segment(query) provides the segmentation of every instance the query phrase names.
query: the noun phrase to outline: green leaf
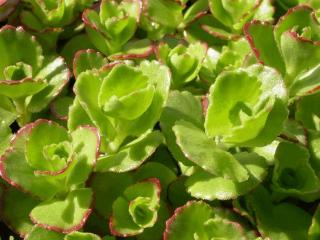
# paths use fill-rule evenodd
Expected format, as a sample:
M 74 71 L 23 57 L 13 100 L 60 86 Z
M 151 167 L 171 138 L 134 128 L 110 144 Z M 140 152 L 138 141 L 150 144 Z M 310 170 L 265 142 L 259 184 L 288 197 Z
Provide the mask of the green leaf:
M 164 239 L 171 240 L 176 240 L 180 239 L 189 240 L 194 240 L 194 234 L 196 233 L 199 238 L 206 239 L 206 234 L 203 225 L 206 221 L 214 216 L 214 214 L 210 206 L 204 202 L 200 202 L 190 201 L 185 205 L 175 210 L 175 214 L 167 221 L 167 225 L 166 229 L 164 233 Z
M 118 60 L 131 59 L 135 59 L 146 58 L 154 53 L 154 49 L 155 47 L 153 43 L 148 39 L 143 39 L 141 40 L 134 40 L 130 41 L 124 45 L 121 51 L 121 52 L 108 56 L 109 60 Z
M 69 67 L 72 67 L 74 59 L 76 53 L 81 50 L 83 51 L 87 49 L 92 49 L 95 47 L 94 46 L 90 41 L 87 35 L 84 33 L 85 34 L 80 34 L 73 37 L 64 45 L 62 49 L 60 54 L 64 57 Z
M 81 105 L 78 98 L 76 97 L 75 97 L 72 104 L 69 109 L 68 120 L 68 129 L 72 131 L 76 129 L 80 126 L 83 125 L 89 125 L 93 126 L 94 125 L 90 118 L 86 112 Z
M 97 212 L 106 218 L 110 217 L 112 213 L 112 204 L 123 192 L 127 187 L 133 183 L 133 178 L 131 173 L 116 173 L 108 172 L 106 173 L 95 173 L 92 178 L 90 182 L 90 186 L 93 190 L 95 197 L 95 205 Z M 116 182 L 116 188 L 114 184 L 115 184 Z
M 45 170 L 53 171 L 60 170 L 59 167 L 62 168 L 66 163 L 65 161 L 63 165 L 54 166 L 54 163 L 58 163 L 53 161 L 55 159 L 48 157 L 45 153 L 44 148 L 50 145 L 59 144 L 64 141 L 69 141 L 69 136 L 67 130 L 56 123 L 44 120 L 39 120 L 31 125 L 31 132 L 28 139 L 26 143 L 26 158 L 28 163 L 33 169 L 47 171 Z M 66 161 L 69 157 L 67 155 Z
M 270 196 L 266 189 L 260 187 L 247 196 L 248 202 L 254 213 L 257 220 L 257 226 L 259 231 L 262 235 L 264 237 L 272 239 L 287 240 L 296 240 L 307 239 L 308 228 L 311 224 L 311 218 L 310 214 L 294 205 L 290 203 L 273 204 Z
M 309 129 L 318 130 L 319 132 L 320 128 L 320 124 L 318 120 L 320 116 L 320 106 L 316 103 L 319 101 L 320 97 L 320 92 L 307 96 L 302 97 L 297 103 L 297 108 L 295 113 L 295 117 L 297 120 L 302 122 L 303 126 Z
M 18 81 L 0 81 L 0 94 L 14 99 L 24 98 L 28 96 L 33 95 L 39 92 L 45 88 L 47 87 L 47 83 L 45 81 L 41 80 L 37 80 L 35 81 L 29 78 L 25 78 L 25 79 Z
M 205 123 L 206 133 L 210 136 L 221 136 L 225 142 L 248 146 L 262 146 L 267 144 L 274 140 L 281 131 L 283 127 L 282 125 L 287 117 L 286 100 L 286 90 L 282 78 L 276 71 L 271 68 L 258 65 L 253 65 L 246 69 L 240 69 L 222 72 L 217 78 L 216 81 L 210 88 L 209 104 Z
M 246 169 L 235 159 L 233 155 L 228 152 L 221 149 L 214 143 L 213 139 L 208 138 L 202 130 L 196 127 L 192 124 L 188 122 L 182 120 L 177 122 L 173 128 L 175 134 L 177 139 L 177 143 L 188 159 L 200 167 L 207 172 L 227 179 L 231 179 L 240 182 L 246 181 L 249 177 Z
M 64 96 L 56 99 L 50 104 L 50 111 L 55 118 L 62 120 L 67 120 L 68 118 L 69 109 L 73 102 L 73 98 L 69 96 Z
M 189 82 L 196 78 L 201 68 L 201 65 L 206 55 L 207 51 L 207 45 L 200 42 L 195 43 L 191 44 L 187 47 L 180 45 L 177 46 L 169 52 L 167 63 L 171 70 L 173 75 L 173 85 L 176 87 L 180 86 Z
M 63 240 L 64 238 L 64 234 L 59 233 L 54 231 L 47 230 L 36 225 L 35 225 L 25 238 L 25 240 L 37 240 L 42 239 L 59 240 Z
M 168 97 L 170 86 L 171 81 L 171 77 L 169 69 L 165 66 L 156 61 L 142 61 L 139 67 L 143 74 L 143 75 L 147 76 L 150 82 L 155 88 L 153 100 L 148 110 L 131 125 L 129 131 L 132 135 L 136 135 L 136 136 L 140 135 L 149 129 L 152 129 L 161 116 L 162 110 L 165 104 Z
M 149 0 L 144 3 L 145 11 L 142 16 L 147 18 L 154 22 L 164 26 L 172 28 L 176 28 L 183 20 L 183 16 L 182 13 L 183 7 L 176 2 L 172 1 L 158 0 Z
M 30 65 L 32 68 L 33 72 L 37 72 L 41 65 L 43 61 L 42 48 L 30 34 L 25 31 L 20 27 L 16 28 L 12 26 L 7 25 L 1 29 L 0 36 L 0 51 L 2 54 L 2 59 L 0 65 L 0 79 L 4 79 L 4 68 L 11 65 L 21 62 Z
M 248 171 L 249 175 L 248 180 L 239 183 L 239 182 L 214 176 L 206 172 L 201 170 L 197 171 L 192 175 L 188 178 L 185 184 L 189 193 L 194 197 L 206 200 L 215 200 L 213 199 L 225 200 L 234 199 L 242 195 L 246 194 L 261 183 L 267 175 L 267 164 L 264 158 L 254 153 L 249 153 L 244 152 L 233 155 L 244 167 Z
M 23 236 L 27 234 L 31 231 L 33 225 L 29 218 L 29 214 L 34 207 L 39 203 L 39 200 L 36 200 L 25 194 L 20 192 L 10 186 L 9 188 L 5 190 L 2 199 L 2 209 L 1 216 L 3 221 L 12 228 L 16 232 Z M 23 201 L 20 200 L 23 199 Z
M 291 84 L 297 75 L 306 69 L 309 69 L 318 64 L 320 47 L 312 43 L 320 38 L 320 27 L 315 17 L 312 16 L 313 9 L 307 6 L 301 6 L 295 8 L 286 15 L 282 20 L 277 23 L 274 34 L 279 48 L 280 48 L 286 67 L 287 79 L 287 85 Z M 302 35 L 306 29 L 309 29 L 311 36 L 309 38 Z M 312 57 L 307 57 L 309 55 Z
M 186 189 L 185 184 L 187 177 L 185 176 L 181 176 L 178 178 L 170 184 L 167 191 L 168 193 L 168 200 L 173 207 L 176 208 L 183 205 L 187 202 L 193 199 Z
M 158 146 L 163 142 L 163 136 L 159 131 L 155 131 L 151 132 L 149 131 L 143 134 L 138 138 L 126 145 L 122 148 L 120 148 L 118 152 L 114 154 L 107 154 L 104 156 L 99 157 L 96 168 L 96 171 L 101 172 L 109 171 L 114 172 L 124 172 L 132 170 L 137 168 L 151 156 L 155 151 Z
M 92 202 L 92 191 L 88 188 L 83 188 L 71 191 L 64 199 L 53 199 L 43 202 L 31 211 L 30 216 L 33 222 L 44 228 L 49 229 L 53 229 L 58 232 L 67 233 L 78 230 L 82 228 L 91 212 L 90 206 Z
M 103 109 L 106 114 L 118 118 L 123 118 L 129 120 L 135 119 L 143 114 L 149 107 L 152 101 L 154 94 L 155 90 L 153 86 L 148 83 L 148 78 L 142 74 L 142 72 L 134 68 L 124 64 L 121 64 L 114 67 L 108 75 L 103 81 L 98 99 L 99 106 Z
M 176 137 L 172 129 L 172 128 L 177 120 L 184 120 L 192 123 L 199 128 L 203 128 L 203 124 L 204 120 L 200 101 L 194 96 L 191 93 L 187 92 L 171 91 L 169 95 L 168 100 L 165 106 L 162 114 L 160 120 L 160 125 L 163 133 L 165 137 L 168 148 L 173 156 L 178 162 L 180 164 L 186 165 L 190 165 L 190 161 L 186 158 L 180 148 L 176 143 Z M 187 168 L 182 168 L 183 174 Z
M 76 52 L 73 62 L 73 69 L 74 75 L 77 79 L 77 76 L 81 73 L 87 71 L 85 70 L 98 69 L 102 67 L 108 63 L 108 60 L 101 55 L 100 53 L 90 49 L 88 50 L 81 50 Z
M 10 145 L 10 141 L 12 137 L 11 130 L 10 128 L 2 125 L 0 125 L 0 155 L 4 154 L 4 153 L 6 150 Z
M 138 168 L 134 175 L 134 179 L 137 181 L 140 181 L 144 179 L 151 178 L 158 178 L 161 184 L 161 189 L 164 191 L 160 192 L 165 199 L 167 193 L 166 189 L 167 189 L 170 183 L 176 179 L 176 176 L 174 172 L 168 167 L 167 166 L 157 162 L 149 162 L 142 165 L 142 166 Z
M 76 232 L 72 232 L 74 233 L 71 233 L 65 236 L 64 240 L 101 240 L 101 238 L 99 236 L 92 233 Z
M 247 41 L 249 42 L 253 52 L 258 60 L 263 63 L 276 69 L 283 75 L 285 74 L 285 67 L 283 59 L 278 49 L 274 36 L 273 31 L 274 29 L 271 23 L 256 21 L 252 21 L 245 26 L 244 30 Z
M 75 184 L 80 184 L 85 182 L 89 177 L 92 171 L 94 166 L 96 163 L 96 159 L 99 152 L 100 142 L 100 137 L 98 132 L 95 128 L 87 126 L 83 126 L 78 128 L 71 133 L 72 142 L 72 146 L 76 155 L 75 163 L 72 169 L 68 174 L 66 181 L 66 183 L 70 185 Z
M 14 105 L 11 100 L 7 97 L 0 95 L 0 119 L 1 123 L 0 124 L 3 126 L 8 126 L 12 124 L 16 119 L 18 117 L 18 113 L 17 113 Z
M 30 133 L 30 129 L 32 125 L 28 125 L 23 128 L 16 134 L 15 139 L 10 142 L 10 147 L 4 154 L 0 162 L 0 170 L 2 178 L 10 184 L 20 189 L 25 192 L 29 193 L 42 199 L 48 199 L 52 197 L 58 190 L 58 186 L 47 178 L 43 176 L 35 176 L 34 169 L 30 167 L 26 159 L 25 152 L 26 151 L 25 146 L 28 137 Z
M 312 168 L 309 161 L 310 156 L 308 150 L 300 145 L 292 143 L 286 142 L 281 142 L 278 146 L 275 156 L 275 166 L 273 174 L 272 180 L 274 187 L 274 191 L 277 192 L 283 193 L 287 196 L 293 196 L 302 200 L 307 201 L 312 201 L 318 198 L 320 189 L 320 181 L 316 175 L 315 171 Z
M 136 235 L 143 232 L 144 228 L 148 228 L 152 227 L 155 223 L 157 219 L 157 212 L 159 207 L 160 195 L 160 182 L 156 179 L 148 179 L 130 186 L 124 191 L 123 196 L 118 197 L 113 204 L 113 214 L 110 219 L 110 223 L 109 225 L 111 233 L 116 236 L 127 236 Z
M 309 229 L 308 234 L 308 239 L 311 240 L 315 240 L 319 238 L 320 236 L 320 210 L 319 206 L 318 206 L 314 214 L 312 219 L 312 223 Z
M 69 81 L 71 74 L 63 58 L 59 57 L 49 57 L 45 59 L 44 64 L 40 71 L 36 74 L 35 78 L 45 79 L 48 85 L 44 89 L 33 96 L 32 97 L 28 105 L 28 110 L 32 112 L 38 112 L 42 110 L 62 91 Z
M 109 120 L 105 114 L 100 110 L 98 103 L 98 97 L 102 82 L 97 72 L 91 71 L 87 71 L 80 74 L 77 79 L 74 87 L 77 98 L 82 107 L 88 115 L 93 123 L 98 127 L 100 132 L 102 136 L 108 135 L 109 138 L 113 138 L 114 130 Z

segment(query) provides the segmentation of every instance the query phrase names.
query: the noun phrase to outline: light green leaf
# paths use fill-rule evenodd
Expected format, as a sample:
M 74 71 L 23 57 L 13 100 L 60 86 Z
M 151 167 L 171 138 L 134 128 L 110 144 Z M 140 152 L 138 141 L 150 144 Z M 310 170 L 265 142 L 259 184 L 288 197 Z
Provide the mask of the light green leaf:
M 311 166 L 309 160 L 310 156 L 308 150 L 304 147 L 300 145 L 288 142 L 281 142 L 278 146 L 275 156 L 275 166 L 273 174 L 272 180 L 274 187 L 274 191 L 282 193 L 288 196 L 293 196 L 302 200 L 307 201 L 312 201 L 318 198 L 320 193 L 320 181 L 317 176 L 315 172 Z
M 71 233 L 65 236 L 64 240 L 101 240 L 101 239 L 98 235 L 91 233 L 78 232 L 74 232 L 72 233 Z
M 10 186 L 4 193 L 2 199 L 2 209 L 1 216 L 3 221 L 8 225 L 15 231 L 21 235 L 26 235 L 31 231 L 33 224 L 29 218 L 29 214 L 34 207 L 39 204 L 39 200 L 34 199 L 27 195 L 18 191 Z M 23 201 L 20 200 L 23 199 Z
M 247 171 L 238 161 L 232 154 L 219 148 L 212 139 L 208 138 L 202 130 L 196 127 L 192 124 L 188 122 L 181 120 L 182 121 L 177 121 L 173 129 L 177 139 L 177 143 L 188 159 L 200 167 L 205 171 L 212 174 L 222 177 L 226 179 L 231 179 L 239 182 L 243 182 L 247 180 L 249 176 Z
M 33 222 L 38 224 L 46 228 L 50 228 L 59 229 L 59 231 L 63 233 L 67 233 L 78 230 L 82 228 L 91 211 L 90 207 L 92 200 L 92 191 L 88 188 L 83 188 L 71 191 L 64 199 L 53 199 L 43 202 L 31 211 L 30 216 Z
M 185 184 L 189 193 L 194 197 L 206 200 L 215 200 L 213 199 L 225 200 L 234 199 L 249 192 L 263 181 L 267 174 L 267 164 L 264 158 L 254 153 L 247 153 L 244 152 L 233 155 L 244 167 L 248 171 L 249 175 L 248 180 L 239 183 L 239 182 L 214 176 L 206 172 L 201 170 L 197 171 L 191 176 L 187 180 Z
M 64 234 L 59 233 L 54 231 L 47 230 L 36 225 L 35 225 L 25 238 L 25 240 L 38 240 L 42 239 L 59 240 L 63 240 L 64 238 Z
M 88 70 L 94 69 L 98 69 L 102 67 L 108 63 L 107 59 L 103 57 L 103 55 L 98 52 L 88 49 L 90 50 L 81 50 L 77 52 L 76 53 L 73 62 L 73 71 L 76 78 L 79 74 Z
M 138 138 L 121 148 L 117 153 L 113 154 L 107 154 L 104 156 L 99 157 L 96 168 L 96 171 L 101 172 L 109 171 L 114 172 L 124 172 L 132 170 L 137 168 L 151 156 L 155 151 L 158 146 L 163 142 L 163 138 L 162 134 L 158 131 L 154 131 L 152 132 L 148 131 L 147 133 L 143 134 Z

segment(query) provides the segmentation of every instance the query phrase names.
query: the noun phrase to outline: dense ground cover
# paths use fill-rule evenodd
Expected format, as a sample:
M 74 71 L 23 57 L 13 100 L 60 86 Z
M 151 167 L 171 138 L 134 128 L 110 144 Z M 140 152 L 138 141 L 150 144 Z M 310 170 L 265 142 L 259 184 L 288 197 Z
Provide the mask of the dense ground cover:
M 0 231 L 2 239 L 51 240 L 110 240 L 115 239 L 162 240 L 256 240 L 260 239 L 289 240 L 320 239 L 320 99 L 320 2 L 316 0 L 127 0 L 120 1 L 103 0 L 0 0 Z

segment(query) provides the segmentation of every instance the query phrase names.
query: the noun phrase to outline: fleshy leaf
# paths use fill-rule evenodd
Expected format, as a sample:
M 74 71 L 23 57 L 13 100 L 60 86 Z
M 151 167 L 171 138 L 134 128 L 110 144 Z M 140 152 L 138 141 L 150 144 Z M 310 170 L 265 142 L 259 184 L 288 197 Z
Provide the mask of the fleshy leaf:
M 154 87 L 148 84 L 148 78 L 142 74 L 142 72 L 137 70 L 134 68 L 124 64 L 120 64 L 122 65 L 115 66 L 104 80 L 101 86 L 98 101 L 100 108 L 102 108 L 107 115 L 114 117 L 121 118 L 129 120 L 135 119 L 143 114 L 149 107 L 152 101 L 155 91 Z
M 220 216 L 218 209 L 214 209 L 209 205 L 203 202 L 189 201 L 183 206 L 176 209 L 172 217 L 167 220 L 166 225 L 166 229 L 163 235 L 163 240 L 174 240 L 183 239 L 187 240 L 202 239 L 228 239 L 233 240 L 240 239 L 244 240 L 246 238 L 244 234 L 242 226 L 239 223 L 230 221 L 226 216 Z
M 162 134 L 158 131 L 154 131 L 152 132 L 148 132 L 142 135 L 138 138 L 121 148 L 117 153 L 113 154 L 107 154 L 104 156 L 99 157 L 96 168 L 96 171 L 102 172 L 106 171 L 117 172 L 124 172 L 132 170 L 137 168 L 153 154 L 158 146 L 163 142 L 163 138 Z
M 73 62 L 73 68 L 74 76 L 76 77 L 81 73 L 87 71 L 85 70 L 98 69 L 102 67 L 108 63 L 108 60 L 105 58 L 98 52 L 88 49 L 90 50 L 81 50 L 76 53 Z
M 26 141 L 30 133 L 30 128 L 32 127 L 32 123 L 22 128 L 21 128 L 13 139 L 10 143 L 10 147 L 6 151 L 1 157 L 0 166 L 1 177 L 13 186 L 22 190 L 23 191 L 39 197 L 43 199 L 47 199 L 52 197 L 58 190 L 58 186 L 50 181 L 46 177 L 40 176 L 35 176 L 34 169 L 30 167 L 26 159 L 25 152 L 25 147 Z
M 273 204 L 270 196 L 266 189 L 260 187 L 248 195 L 247 199 L 250 206 L 254 212 L 255 216 L 257 220 L 257 226 L 259 231 L 263 237 L 268 237 L 272 239 L 287 240 L 292 240 L 307 239 L 308 228 L 311 224 L 311 217 L 309 213 L 298 207 L 290 203 Z M 289 218 L 292 221 L 288 221 Z
M 35 225 L 25 238 L 24 240 L 37 240 L 42 239 L 59 240 L 64 240 L 64 234 L 59 233 L 54 231 L 47 230 L 36 225 Z
M 312 201 L 315 199 L 317 199 L 320 193 L 320 182 L 309 162 L 310 156 L 308 150 L 300 145 L 292 143 L 287 142 L 283 142 L 278 145 L 277 150 L 275 154 L 275 166 L 272 179 L 274 186 L 274 191 L 282 193 L 288 196 L 295 196 L 295 197 L 305 201 Z
M 31 220 L 36 224 L 46 229 L 64 233 L 69 233 L 78 230 L 82 228 L 91 212 L 90 206 L 92 201 L 92 191 L 86 187 L 82 189 L 77 189 L 72 191 L 63 199 L 56 199 L 54 198 L 45 202 L 43 202 L 32 210 L 30 214 Z
M 73 102 L 73 98 L 68 96 L 64 96 L 56 99 L 50 104 L 50 111 L 55 118 L 62 120 L 67 120 L 68 118 L 69 109 Z
M 205 123 L 206 133 L 210 136 L 222 136 L 225 142 L 242 145 L 264 146 L 274 140 L 281 131 L 283 127 L 282 126 L 287 116 L 286 101 L 286 90 L 282 78 L 276 71 L 271 68 L 258 65 L 252 65 L 251 67 L 244 69 L 231 70 L 220 74 L 210 89 L 209 104 Z
M 318 130 L 320 129 L 320 123 L 318 119 L 319 119 L 320 115 L 320 108 L 318 104 L 316 103 L 319 101 L 320 97 L 320 92 L 308 96 L 302 97 L 297 103 L 297 109 L 295 113 L 295 117 L 297 120 L 302 122 L 303 126 L 309 129 Z
M 100 136 L 98 132 L 95 128 L 87 126 L 81 126 L 71 133 L 72 143 L 73 148 L 76 153 L 76 162 L 71 170 L 68 174 L 66 181 L 68 185 L 76 184 L 80 184 L 85 182 L 89 177 L 96 163 L 96 158 L 99 153 L 100 141 Z
M 11 187 L 4 191 L 2 202 L 2 209 L 1 216 L 4 222 L 9 226 L 16 232 L 20 234 L 18 235 L 24 236 L 31 231 L 33 225 L 29 218 L 29 214 L 32 209 L 38 204 L 39 204 L 39 200 L 36 200 L 25 194 L 20 192 L 15 189 Z M 23 199 L 23 201 L 20 200 Z
M 253 22 L 247 23 L 244 29 L 245 34 L 246 38 L 249 43 L 251 47 L 253 52 L 258 60 L 260 62 L 269 66 L 273 67 L 279 71 L 280 73 L 285 74 L 285 66 L 281 55 L 277 47 L 276 40 L 275 42 L 273 31 L 273 27 L 271 23 L 254 20 Z
M 177 139 L 177 143 L 188 159 L 200 167 L 207 172 L 227 179 L 231 179 L 240 182 L 246 181 L 249 178 L 247 170 L 236 160 L 233 155 L 228 152 L 221 149 L 216 145 L 212 139 L 208 138 L 202 130 L 189 123 L 185 121 L 178 121 L 173 128 L 175 134 Z
M 95 206 L 98 213 L 107 218 L 111 217 L 112 211 L 112 203 L 116 200 L 118 196 L 120 196 L 127 187 L 133 183 L 133 178 L 131 173 L 117 173 L 108 172 L 104 173 L 95 173 L 90 182 L 90 187 L 92 188 L 95 195 Z M 117 183 L 115 188 L 113 183 Z M 105 184 L 100 184 L 103 182 Z
M 320 235 L 320 210 L 319 205 L 316 210 L 312 219 L 312 223 L 309 229 L 308 234 L 308 239 L 310 240 L 314 240 L 319 239 Z
M 64 240 L 101 240 L 101 238 L 99 236 L 92 233 L 76 232 L 72 232 L 74 233 L 71 233 L 65 236 Z
M 233 199 L 245 194 L 246 194 L 254 188 L 263 181 L 267 174 L 267 164 L 264 158 L 254 153 L 247 153 L 244 152 L 233 155 L 244 167 L 248 171 L 249 175 L 248 180 L 239 183 L 239 182 L 214 176 L 206 172 L 201 170 L 197 171 L 192 175 L 188 178 L 185 184 L 189 193 L 194 197 L 206 200 L 212 200 L 216 199 L 223 200 Z
M 0 81 L 0 94 L 15 99 L 24 98 L 26 97 L 37 93 L 44 89 L 48 85 L 42 80 L 34 81 L 29 78 L 27 78 L 20 81 Z
M 50 57 L 45 59 L 44 64 L 40 71 L 37 74 L 35 78 L 45 79 L 48 85 L 47 87 L 33 96 L 32 97 L 28 105 L 28 110 L 32 112 L 38 112 L 44 109 L 65 87 L 69 81 L 71 74 L 63 58 L 59 57 Z
M 4 80 L 4 68 L 11 65 L 15 64 L 19 62 L 22 62 L 31 66 L 33 72 L 37 72 L 42 64 L 43 60 L 42 49 L 40 45 L 36 41 L 33 37 L 26 32 L 20 27 L 17 28 L 7 25 L 1 28 L 0 37 L 0 51 L 2 54 L 2 60 L 0 64 L 0 79 Z M 11 53 L 15 52 L 15 54 Z
M 54 144 L 58 144 L 64 141 L 68 141 L 69 139 L 68 133 L 66 129 L 53 122 L 43 120 L 39 120 L 31 125 L 31 132 L 29 136 L 28 140 L 26 144 L 26 158 L 28 163 L 33 169 L 40 170 L 49 170 L 53 171 L 57 170 L 58 166 L 54 164 L 53 159 L 46 159 L 44 148 L 49 145 Z M 66 156 L 67 158 L 70 156 Z
M 177 120 L 184 120 L 192 123 L 199 128 L 203 128 L 204 119 L 203 116 L 201 104 L 199 100 L 189 92 L 171 91 L 169 97 L 160 119 L 160 125 L 163 133 L 166 139 L 166 142 L 171 153 L 180 165 L 190 165 L 189 161 L 184 155 L 180 148 L 176 143 L 176 137 L 172 129 L 172 128 Z M 184 173 L 189 167 L 186 167 L 181 169 Z
M 110 220 L 109 227 L 112 234 L 116 236 L 129 236 L 136 235 L 143 232 L 144 228 L 148 228 L 152 227 L 155 223 L 157 218 L 157 212 L 159 207 L 160 193 L 161 189 L 159 181 L 156 179 L 148 179 L 130 186 L 124 191 L 123 196 L 118 197 L 113 204 L 113 214 Z

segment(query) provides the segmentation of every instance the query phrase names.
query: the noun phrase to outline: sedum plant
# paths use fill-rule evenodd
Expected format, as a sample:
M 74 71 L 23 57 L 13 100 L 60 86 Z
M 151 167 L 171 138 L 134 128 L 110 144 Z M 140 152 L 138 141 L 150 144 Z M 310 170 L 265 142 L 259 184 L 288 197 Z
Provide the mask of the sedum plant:
M 208 97 L 209 103 L 207 111 L 205 125 L 206 133 L 211 137 L 220 137 L 223 142 L 243 146 L 262 146 L 271 142 L 281 132 L 283 124 L 286 118 L 288 113 L 286 105 L 287 95 L 285 86 L 281 76 L 274 69 L 257 65 L 253 65 L 245 69 L 230 70 L 222 73 L 217 77 L 215 82 L 210 89 L 210 93 Z M 237 85 L 233 83 L 237 80 Z
M 197 76 L 201 68 L 201 65 L 206 55 L 207 49 L 206 45 L 199 42 L 197 43 L 191 44 L 187 47 L 181 44 L 178 45 L 171 49 L 168 44 L 164 43 L 159 45 L 157 53 L 159 60 L 169 66 L 172 73 L 172 83 L 173 87 L 177 88 L 195 79 Z
M 273 67 L 279 71 L 285 79 L 285 83 L 289 91 L 289 96 L 302 95 L 312 93 L 314 89 L 316 90 L 318 86 L 317 80 L 318 62 L 318 55 L 314 53 L 320 50 L 317 42 L 319 39 L 319 24 L 315 16 L 315 13 L 311 7 L 304 5 L 300 5 L 290 9 L 284 16 L 282 16 L 274 27 L 270 23 L 255 21 L 247 24 L 244 30 L 247 38 L 259 62 Z
M 320 139 L 319 22 L 319 3 L 312 0 L 199 0 L 195 1 L 177 0 L 58 0 L 0 0 L 0 161 L 0 239 L 51 240 L 218 240 L 318 240 L 320 236 Z
M 130 40 L 133 36 L 136 30 L 138 22 L 140 18 L 141 8 L 141 4 L 140 0 L 128 1 L 124 1 L 118 2 L 116 1 L 102 0 L 98 12 L 93 9 L 87 9 L 83 14 L 82 19 L 86 26 L 86 30 L 90 39 L 94 46 L 102 52 L 107 55 L 115 53 L 120 52 L 124 44 Z
M 10 118 L 17 119 L 20 127 L 31 121 L 33 113 L 39 112 L 46 108 L 49 104 L 63 89 L 67 84 L 70 77 L 70 73 L 63 59 L 63 58 L 53 55 L 44 55 L 41 45 L 37 42 L 33 36 L 28 33 L 21 27 L 17 28 L 7 25 L 1 28 L 0 35 L 1 46 L 3 59 L 0 66 L 0 94 L 3 99 L 3 109 L 4 114 L 3 119 Z
M 123 194 L 117 198 L 114 202 L 112 206 L 113 211 L 110 219 L 109 226 L 111 233 L 116 236 L 133 236 L 141 233 L 147 228 L 153 227 L 156 222 L 157 218 L 157 213 L 159 206 L 160 197 L 160 193 L 161 189 L 159 180 L 155 178 L 151 179 L 147 179 L 143 181 L 130 186 L 124 190 Z
M 186 26 L 184 33 L 189 41 L 200 40 L 208 42 L 210 46 L 213 45 L 221 45 L 226 43 L 226 41 L 232 41 L 237 40 L 241 37 L 244 24 L 252 19 L 256 19 L 268 21 L 273 19 L 274 8 L 273 7 L 270 0 L 238 0 L 234 1 L 224 0 L 202 0 L 194 2 L 192 6 L 185 12 L 184 19 L 184 23 Z
M 92 191 L 84 185 L 90 174 L 95 164 L 100 142 L 99 134 L 96 129 L 86 126 L 81 126 L 74 131 L 70 133 L 63 127 L 53 122 L 41 119 L 22 127 L 11 141 L 10 146 L 2 156 L 0 164 L 0 170 L 2 178 L 13 187 L 27 194 L 26 201 L 22 206 L 26 219 L 30 216 L 30 220 L 21 219 L 21 214 L 14 213 L 14 202 L 4 206 L 5 212 L 5 219 L 10 222 L 23 234 L 28 233 L 30 227 L 26 229 L 21 229 L 20 225 L 17 225 L 18 221 L 30 221 L 46 229 L 64 233 L 68 233 L 82 228 L 91 211 L 90 206 L 92 202 Z M 15 190 L 8 190 L 13 191 L 11 196 L 8 192 L 5 199 L 9 202 L 17 199 L 20 193 Z M 18 169 L 15 167 L 19 165 Z
M 154 152 L 156 148 L 163 140 L 162 136 L 160 132 L 152 129 L 160 117 L 162 107 L 164 106 L 170 86 L 170 76 L 168 68 L 155 61 L 144 61 L 135 67 L 129 62 L 118 62 L 104 66 L 99 70 L 89 70 L 80 74 L 77 79 L 74 90 L 76 94 L 74 103 L 70 110 L 70 116 L 68 124 L 70 129 L 73 129 L 84 122 L 97 127 L 101 133 L 102 141 L 101 152 L 106 153 L 101 155 L 98 163 L 96 167 L 98 171 L 114 171 L 118 172 L 127 171 L 136 168 Z M 137 155 L 128 155 L 128 151 L 138 151 L 142 148 L 146 151 Z M 79 119 L 79 115 L 86 116 Z
M 81 14 L 84 9 L 91 6 L 94 1 L 92 0 L 82 0 L 78 1 L 74 0 L 61 0 L 57 1 L 47 0 L 44 1 L 40 0 L 22 0 L 25 4 L 25 6 L 20 13 L 20 18 L 23 25 L 36 35 L 43 44 L 50 50 L 55 48 L 57 43 L 58 38 L 62 35 L 63 31 L 67 35 L 77 31 L 76 29 L 68 28 L 70 25 L 74 24 Z

